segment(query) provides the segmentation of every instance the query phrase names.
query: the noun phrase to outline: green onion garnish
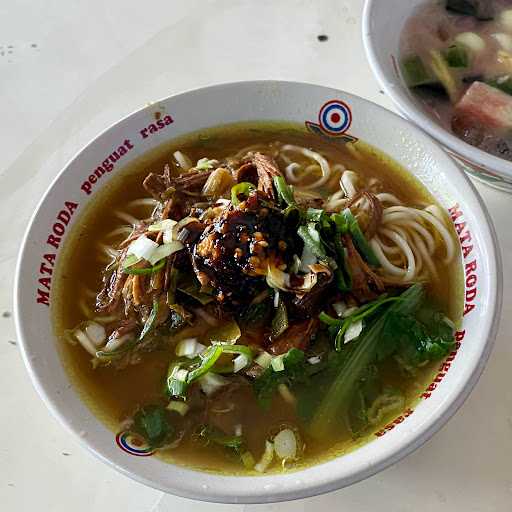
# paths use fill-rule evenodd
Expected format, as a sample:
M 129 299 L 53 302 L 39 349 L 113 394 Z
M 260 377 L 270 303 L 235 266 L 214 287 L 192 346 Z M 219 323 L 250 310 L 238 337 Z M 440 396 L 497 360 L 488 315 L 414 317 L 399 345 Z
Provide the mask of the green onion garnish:
M 296 204 L 294 196 L 293 187 L 287 183 L 283 176 L 274 176 L 273 180 L 274 184 L 279 196 L 288 206 L 292 206 Z
M 247 182 L 242 182 L 232 187 L 231 192 L 231 201 L 234 206 L 238 206 L 241 202 L 239 198 L 241 195 L 244 199 L 248 197 L 251 191 L 255 190 L 255 186 L 251 183 Z
M 355 245 L 362 256 L 371 266 L 379 267 L 380 263 L 360 228 L 357 220 L 348 208 L 343 211 L 343 213 L 346 223 Z
M 131 267 L 127 268 L 123 268 L 123 272 L 129 274 L 138 275 L 142 275 L 153 274 L 161 270 L 165 265 L 167 260 L 162 258 L 158 263 L 151 267 L 141 268 L 133 268 Z

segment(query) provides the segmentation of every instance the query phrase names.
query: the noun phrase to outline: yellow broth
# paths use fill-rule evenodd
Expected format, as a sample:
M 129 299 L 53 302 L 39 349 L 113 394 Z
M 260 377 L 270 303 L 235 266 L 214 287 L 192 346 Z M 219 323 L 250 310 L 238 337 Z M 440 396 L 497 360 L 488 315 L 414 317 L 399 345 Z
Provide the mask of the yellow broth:
M 325 139 L 307 132 L 299 125 L 279 123 L 251 123 L 232 125 L 201 131 L 167 143 L 120 170 L 109 186 L 98 192 L 94 200 L 79 217 L 66 243 L 59 260 L 55 279 L 52 313 L 61 356 L 71 381 L 90 410 L 115 433 L 121 429 L 120 422 L 132 416 L 139 406 L 162 401 L 163 385 L 169 361 L 175 357 L 171 349 L 144 354 L 140 363 L 121 370 L 106 366 L 93 369 L 90 355 L 79 345 L 72 345 L 64 340 L 65 330 L 73 328 L 85 320 L 94 318 L 94 295 L 101 287 L 101 273 L 108 261 L 101 258 L 98 242 L 109 244 L 121 241 L 109 239 L 108 234 L 124 223 L 113 212 L 126 211 L 126 204 L 135 199 L 149 196 L 142 186 L 143 178 L 151 171 L 160 173 L 174 151 L 179 150 L 187 154 L 194 162 L 203 157 L 222 159 L 249 145 L 277 141 L 311 147 L 327 156 L 332 163 L 340 162 L 346 167 L 368 178 L 375 177 L 385 183 L 386 189 L 411 206 L 436 203 L 434 199 L 418 181 L 383 154 L 359 140 L 351 149 L 338 141 Z M 257 461 L 261 455 L 266 439 L 284 425 L 298 425 L 294 409 L 277 394 L 269 411 L 263 411 L 255 401 L 251 387 L 247 385 L 234 394 L 235 412 L 219 413 L 216 424 L 232 432 L 235 424 L 242 424 L 247 445 Z M 206 471 L 240 474 L 247 473 L 237 458 L 228 456 L 224 447 L 199 445 L 197 439 L 186 437 L 178 447 L 158 452 L 166 461 Z M 304 450 L 302 458 L 288 469 L 298 469 L 347 452 L 372 439 L 374 433 L 394 417 L 387 417 L 363 436 L 354 440 L 345 430 L 339 437 L 312 441 L 301 431 Z M 439 284 L 429 283 L 428 293 L 450 318 L 456 321 L 461 318 L 461 267 L 458 257 L 450 266 L 444 266 L 438 257 Z M 406 407 L 411 407 L 418 399 L 439 363 L 421 369 L 414 379 L 402 377 L 393 361 L 380 366 L 383 384 L 401 389 L 406 398 Z M 199 321 L 197 325 L 178 332 L 176 340 L 205 334 L 208 326 Z M 152 209 L 146 206 L 139 206 L 127 212 L 138 218 L 148 217 Z M 282 471 L 280 464 L 275 464 L 270 471 Z

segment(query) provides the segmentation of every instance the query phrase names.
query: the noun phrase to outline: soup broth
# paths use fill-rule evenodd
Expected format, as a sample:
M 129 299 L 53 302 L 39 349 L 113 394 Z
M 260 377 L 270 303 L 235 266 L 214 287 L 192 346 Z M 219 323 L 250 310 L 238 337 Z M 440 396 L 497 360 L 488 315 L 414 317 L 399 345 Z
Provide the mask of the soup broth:
M 405 24 L 401 40 L 401 64 L 403 77 L 430 114 L 444 127 L 468 143 L 503 159 L 512 160 L 512 120 L 508 113 L 512 107 L 512 2 L 508 0 L 471 0 L 462 2 L 458 0 L 425 1 Z
M 360 141 L 349 145 L 311 135 L 296 125 L 250 123 L 205 130 L 171 142 L 125 167 L 82 213 L 72 231 L 59 262 L 55 283 L 53 315 L 63 361 L 72 381 L 87 406 L 114 432 L 128 429 L 154 445 L 158 455 L 167 461 L 207 471 L 235 474 L 295 470 L 344 453 L 371 439 L 374 433 L 418 399 L 439 360 L 451 350 L 452 329 L 461 317 L 461 271 L 450 221 L 419 182 L 384 155 Z M 137 231 L 139 219 L 149 219 L 138 234 L 161 221 L 162 212 L 142 184 L 149 172 L 160 174 L 171 163 L 172 176 L 196 176 L 198 172 L 211 172 L 248 166 L 246 178 L 220 194 L 219 214 L 206 205 L 197 207 L 203 230 L 207 211 L 214 215 L 241 215 L 253 196 L 281 220 L 295 208 L 310 219 L 302 225 L 324 237 L 327 228 L 346 245 L 343 252 L 352 283 L 344 292 L 336 279 L 340 266 L 332 256 L 314 257 L 303 272 L 296 267 L 308 258 L 296 227 L 279 235 L 293 251 L 272 277 L 244 273 L 243 295 L 228 290 L 224 274 L 227 255 L 200 294 L 205 304 L 182 292 L 179 285 L 170 303 L 170 316 L 165 319 L 166 330 L 154 323 L 165 305 L 155 312 L 156 298 L 141 315 L 125 346 L 138 339 L 138 345 L 112 358 L 105 357 L 111 342 L 122 343 L 121 329 L 127 326 L 124 312 L 130 305 L 99 313 L 97 294 L 105 285 L 106 265 L 121 265 L 118 248 L 123 239 Z M 417 285 L 445 324 L 439 328 L 450 335 L 429 334 L 431 342 L 439 342 L 439 351 L 428 355 L 424 345 L 414 355 L 395 347 L 388 356 L 371 357 L 350 386 L 350 397 L 324 429 L 321 403 L 343 371 L 339 370 L 385 315 L 404 304 Z M 351 267 L 350 240 L 333 226 L 352 210 L 368 240 L 368 250 L 378 256 L 376 264 L 361 261 L 367 280 L 375 273 L 375 280 L 364 284 L 364 293 L 357 290 L 357 268 Z M 250 175 L 258 162 L 256 155 L 272 157 L 285 182 L 293 182 L 295 199 L 286 205 L 274 176 L 274 189 L 265 193 L 255 180 L 254 188 L 237 186 L 260 178 Z M 206 362 L 220 339 L 220 347 L 240 347 L 236 353 L 223 352 L 209 373 L 195 381 L 190 377 Z M 179 329 L 168 328 L 175 300 L 191 315 Z M 321 285 L 321 299 L 308 309 L 296 309 L 301 299 Z M 406 243 L 417 244 L 412 262 L 393 245 L 402 234 Z M 247 317 L 259 303 L 268 305 L 268 322 L 263 324 Z M 363 204 L 379 201 L 379 226 L 371 228 L 372 218 Z M 293 264 L 300 279 L 300 293 L 292 289 L 295 276 L 275 284 L 279 272 L 291 275 Z M 181 235 L 181 251 L 198 258 L 198 241 L 194 246 Z M 170 422 L 172 433 L 158 425 L 159 434 L 151 437 L 151 420 Z M 282 310 L 288 311 L 284 332 L 275 332 Z M 186 258 L 180 279 L 195 276 Z M 323 163 L 327 160 L 330 174 L 321 184 Z M 142 274 L 146 292 L 155 276 Z M 183 360 L 176 373 L 168 369 L 171 362 Z M 139 258 L 133 268 L 154 269 L 143 262 Z M 197 204 L 206 202 L 203 196 L 186 196 Z M 323 240 L 325 254 L 333 254 L 329 240 Z M 176 391 L 182 374 L 188 389 Z M 367 317 L 363 307 L 374 304 L 375 308 Z M 155 313 L 149 334 L 142 333 Z M 305 294 L 307 278 L 316 280 Z M 407 207 L 411 207 L 412 222 L 406 221 Z M 359 190 L 368 190 L 368 196 L 355 197 Z M 196 260 L 196 265 L 212 264 L 210 260 Z M 303 331 L 315 330 L 304 342 Z M 446 242 L 446 235 L 452 242 L 450 257 Z M 280 208 L 269 206 L 272 196 Z M 143 410 L 149 420 L 140 422 Z M 98 333 L 109 338 L 98 342 Z M 182 169 L 197 162 L 190 171 Z M 308 380 L 298 376 L 306 371 Z

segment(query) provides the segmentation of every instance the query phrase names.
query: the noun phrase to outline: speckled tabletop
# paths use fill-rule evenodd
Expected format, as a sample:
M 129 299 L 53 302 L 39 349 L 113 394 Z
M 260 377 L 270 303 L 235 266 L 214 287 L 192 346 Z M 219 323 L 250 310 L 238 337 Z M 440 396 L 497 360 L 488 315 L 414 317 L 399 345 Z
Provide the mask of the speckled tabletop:
M 67 160 L 83 145 L 112 122 L 151 101 L 188 88 L 229 81 L 268 78 L 306 81 L 345 89 L 392 109 L 391 101 L 381 93 L 365 59 L 359 32 L 363 0 L 278 0 L 242 1 L 158 0 L 142 3 L 100 0 L 56 2 L 33 2 L 14 0 L 0 4 L 0 150 L 0 215 L 3 227 L 0 245 L 0 386 L 3 395 L 0 410 L 0 510 L 7 512 L 30 511 L 187 511 L 251 509 L 272 510 L 315 510 L 404 512 L 453 511 L 512 511 L 512 388 L 510 381 L 512 363 L 510 285 L 512 244 L 510 196 L 477 185 L 491 211 L 500 239 L 505 265 L 505 300 L 500 334 L 485 373 L 466 404 L 441 432 L 407 459 L 368 480 L 333 494 L 292 503 L 243 507 L 205 504 L 168 496 L 130 480 L 95 459 L 52 418 L 30 384 L 17 347 L 12 315 L 12 289 L 16 253 L 28 219 L 43 191 Z

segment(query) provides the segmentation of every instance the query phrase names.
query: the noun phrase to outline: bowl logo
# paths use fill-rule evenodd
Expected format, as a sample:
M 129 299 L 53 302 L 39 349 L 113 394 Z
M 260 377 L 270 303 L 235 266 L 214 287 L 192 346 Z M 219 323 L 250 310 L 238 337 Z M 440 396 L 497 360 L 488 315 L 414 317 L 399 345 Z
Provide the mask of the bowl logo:
M 341 100 L 336 99 L 326 102 L 321 108 L 318 115 L 318 123 L 306 121 L 306 126 L 310 132 L 320 135 L 326 136 L 330 138 L 340 138 L 345 142 L 355 142 L 357 139 L 347 134 L 352 122 L 352 112 L 348 104 Z
M 128 431 L 124 431 L 117 434 L 116 439 L 116 443 L 122 450 L 131 455 L 142 457 L 147 456 L 153 455 L 154 451 L 142 437 L 135 433 Z

